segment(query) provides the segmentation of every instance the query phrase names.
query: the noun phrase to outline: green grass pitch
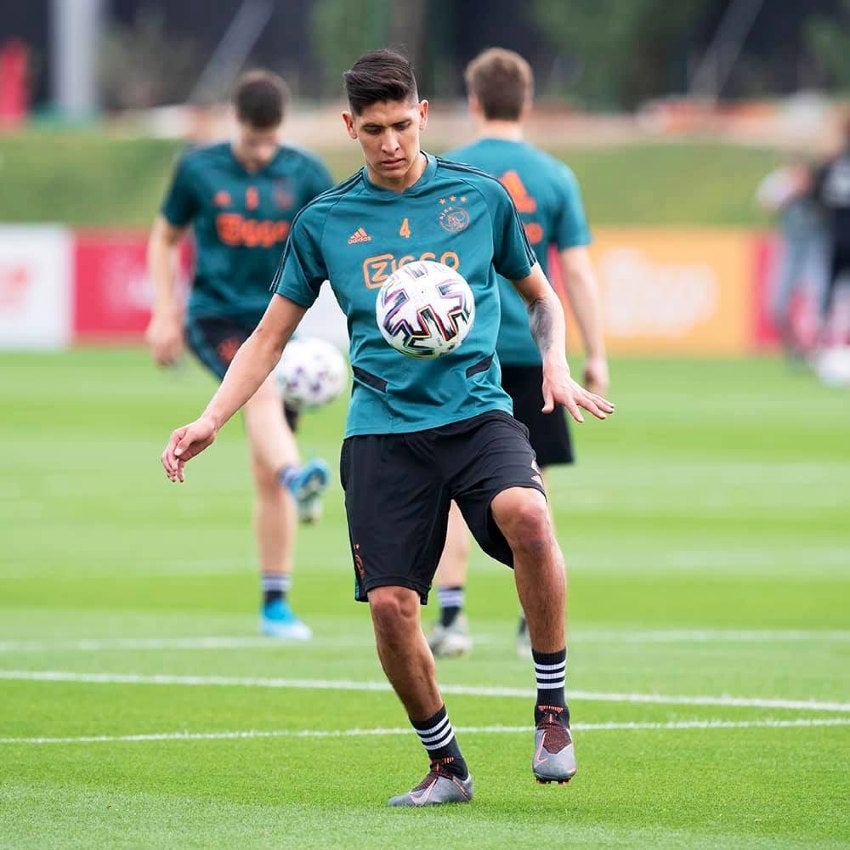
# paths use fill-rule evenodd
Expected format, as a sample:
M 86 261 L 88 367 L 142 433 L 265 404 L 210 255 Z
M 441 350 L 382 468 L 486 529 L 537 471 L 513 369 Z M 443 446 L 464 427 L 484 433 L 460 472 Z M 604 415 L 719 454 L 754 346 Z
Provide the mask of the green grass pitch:
M 613 363 L 615 418 L 575 428 L 580 463 L 551 475 L 551 497 L 570 572 L 570 654 L 568 678 L 580 771 L 570 786 L 537 786 L 530 775 L 533 670 L 514 656 L 515 595 L 509 571 L 475 554 L 467 599 L 476 644 L 472 657 L 438 664 L 447 703 L 476 782 L 476 800 L 469 806 L 424 811 L 388 810 L 385 799 L 419 780 L 427 764 L 379 668 L 365 606 L 354 604 L 340 489 L 333 484 L 322 523 L 300 533 L 294 602 L 317 635 L 307 646 L 278 645 L 256 632 L 257 586 L 249 525 L 250 489 L 241 424 L 230 423 L 211 452 L 189 464 L 187 484 L 169 485 L 157 459 L 171 429 L 196 415 L 214 385 L 193 365 L 173 373 L 156 372 L 142 351 L 103 349 L 55 355 L 3 354 L 0 359 L 0 842 L 3 848 L 651 847 L 750 848 L 847 847 L 850 842 L 850 397 L 772 359 L 714 361 L 620 360 Z M 336 462 L 345 404 L 303 417 L 302 450 Z

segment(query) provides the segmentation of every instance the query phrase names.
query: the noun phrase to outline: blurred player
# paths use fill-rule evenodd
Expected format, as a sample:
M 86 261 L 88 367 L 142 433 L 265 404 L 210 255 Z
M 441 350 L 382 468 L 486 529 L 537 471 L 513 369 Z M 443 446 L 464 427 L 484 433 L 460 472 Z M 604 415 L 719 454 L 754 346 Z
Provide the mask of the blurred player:
M 594 272 L 587 247 L 590 239 L 577 181 L 568 166 L 523 140 L 523 126 L 532 106 L 533 76 L 529 64 L 515 52 L 489 48 L 467 66 L 466 79 L 470 109 L 476 125 L 477 141 L 445 154 L 446 158 L 472 165 L 499 178 L 512 197 L 542 269 L 546 274 L 549 248 L 556 248 L 568 299 L 579 326 L 585 350 L 584 385 L 594 392 L 605 394 L 608 384 L 608 369 Z M 499 278 L 502 316 L 496 350 L 502 366 L 502 386 L 512 398 L 514 416 L 529 429 L 529 438 L 544 477 L 547 466 L 573 463 L 573 453 L 564 408 L 558 407 L 550 414 L 542 414 L 542 359 L 529 327 L 526 305 L 509 281 Z M 473 645 L 463 611 L 470 541 L 458 507 L 452 506 L 446 545 L 437 573 L 440 616 L 429 635 L 429 645 L 436 656 L 456 656 L 468 653 Z M 531 654 L 525 620 L 521 616 L 518 634 L 518 652 L 525 657 Z
M 842 147 L 838 154 L 823 165 L 816 177 L 814 195 L 824 211 L 829 240 L 828 251 L 828 276 L 821 307 L 823 324 L 822 341 L 825 346 L 842 343 L 846 328 L 830 328 L 836 298 L 835 294 L 839 284 L 850 282 L 850 114 L 844 116 Z
M 296 213 L 333 183 L 320 160 L 279 143 L 279 134 L 289 93 L 282 78 L 264 71 L 253 71 L 240 78 L 233 96 L 237 125 L 235 140 L 189 151 L 180 160 L 149 240 L 148 262 L 156 293 L 147 339 L 154 360 L 161 366 L 172 366 L 181 355 L 185 339 L 202 364 L 221 380 L 240 345 L 249 337 L 270 301 L 269 284 Z M 255 491 L 254 522 L 261 570 L 262 592 L 261 630 L 269 636 L 290 639 L 310 639 L 310 630 L 292 611 L 287 596 L 290 587 L 297 510 L 302 521 L 315 521 L 321 509 L 320 497 L 329 477 L 325 462 L 316 459 L 301 467 L 293 432 L 297 416 L 293 411 L 284 411 L 273 379 L 266 380 L 244 407 Z M 190 224 L 193 228 L 197 255 L 194 279 L 185 317 L 175 290 L 175 271 L 179 244 Z
M 543 394 L 547 409 L 562 403 L 579 420 L 582 407 L 601 419 L 614 410 L 608 401 L 583 389 L 568 375 L 562 309 L 533 254 L 506 190 L 496 180 L 475 170 L 425 154 L 420 149 L 420 132 L 427 122 L 428 102 L 419 100 L 415 79 L 407 59 L 386 49 L 363 55 L 345 75 L 350 112 L 343 113 L 348 135 L 360 143 L 366 167 L 306 207 L 298 217 L 275 279 L 276 294 L 255 332 L 238 353 L 219 390 L 198 420 L 173 432 L 161 458 L 170 481 L 183 481 L 185 463 L 212 443 L 219 429 L 253 394 L 274 367 L 286 343 L 327 278 L 349 321 L 354 386 L 340 461 L 358 599 L 369 603 L 380 661 L 431 761 L 423 782 L 390 800 L 392 806 L 417 806 L 470 801 L 473 784 L 437 685 L 434 661 L 421 628 L 420 603 L 425 603 L 444 542 L 450 501 L 456 500 L 482 549 L 514 569 L 518 593 L 528 617 L 537 683 L 532 771 L 540 782 L 567 782 L 577 770 L 565 694 L 565 582 L 562 556 L 553 534 L 543 486 L 524 430 L 510 414 L 510 399 L 500 386 L 498 361 L 494 354 L 500 314 L 496 271 L 515 281 L 527 303 L 536 341 L 544 355 Z M 374 318 L 378 288 L 403 258 L 425 254 L 453 264 L 469 283 L 476 298 L 475 323 L 457 352 L 431 360 L 407 359 L 385 343 Z
M 793 318 L 794 296 L 805 289 L 807 284 L 817 285 L 821 283 L 824 247 L 820 212 L 813 196 L 813 168 L 804 156 L 797 154 L 788 157 L 783 165 L 767 174 L 757 187 L 756 198 L 762 208 L 776 216 L 781 236 L 781 254 L 770 303 L 772 316 L 779 331 L 784 353 L 792 359 L 802 356 L 803 341 L 795 330 Z

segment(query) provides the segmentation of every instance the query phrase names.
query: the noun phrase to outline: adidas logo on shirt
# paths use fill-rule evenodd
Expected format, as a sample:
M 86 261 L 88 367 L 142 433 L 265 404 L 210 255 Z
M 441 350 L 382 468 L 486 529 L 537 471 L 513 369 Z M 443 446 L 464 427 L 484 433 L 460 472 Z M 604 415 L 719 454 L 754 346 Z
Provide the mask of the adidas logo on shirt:
M 360 227 L 348 238 L 348 244 L 357 244 L 371 241 L 371 236 L 366 232 L 364 228 Z

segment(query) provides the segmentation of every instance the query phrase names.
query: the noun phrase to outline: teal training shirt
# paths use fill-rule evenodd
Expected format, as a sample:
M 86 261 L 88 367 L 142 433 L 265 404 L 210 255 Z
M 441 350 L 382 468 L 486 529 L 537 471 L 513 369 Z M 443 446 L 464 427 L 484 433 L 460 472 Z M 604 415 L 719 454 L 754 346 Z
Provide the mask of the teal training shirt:
M 445 158 L 469 164 L 498 178 L 508 190 L 522 219 L 527 236 L 535 251 L 543 269 L 548 274 L 548 249 L 553 245 L 559 250 L 590 244 L 590 237 L 577 181 L 572 171 L 562 162 L 526 142 L 492 138 L 485 138 L 445 154 Z M 534 365 L 542 363 L 540 354 L 531 334 L 526 305 L 509 281 L 501 278 L 502 302 L 502 318 L 497 347 L 501 363 L 508 365 Z
M 500 370 L 495 350 L 500 314 L 499 288 L 496 271 L 513 280 L 527 277 L 536 260 L 506 189 L 496 179 L 476 170 L 427 155 L 427 165 L 418 182 L 400 194 L 371 184 L 365 168 L 309 204 L 297 217 L 272 287 L 281 295 L 309 308 L 327 278 L 348 321 L 354 384 L 345 435 L 413 432 L 452 423 L 495 409 L 511 413 L 511 401 L 500 385 Z M 375 306 L 378 289 L 398 266 L 418 259 L 432 259 L 454 268 L 468 281 L 475 297 L 476 314 L 472 328 L 458 350 L 433 360 L 418 360 L 399 353 L 383 339 L 376 323 Z
M 167 221 L 177 227 L 193 226 L 196 246 L 195 274 L 187 308 L 189 314 L 196 317 L 233 317 L 254 324 L 259 321 L 270 300 L 268 284 L 274 273 L 295 216 L 308 202 L 334 184 L 330 175 L 318 159 L 293 147 L 281 146 L 271 162 L 257 172 L 249 172 L 235 156 L 229 142 L 190 150 L 181 157 L 161 210 Z

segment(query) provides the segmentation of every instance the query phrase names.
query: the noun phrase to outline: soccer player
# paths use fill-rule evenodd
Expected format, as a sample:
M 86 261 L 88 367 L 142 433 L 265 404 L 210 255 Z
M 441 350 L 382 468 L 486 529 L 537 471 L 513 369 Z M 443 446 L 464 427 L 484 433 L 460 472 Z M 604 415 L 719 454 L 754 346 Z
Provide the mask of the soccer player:
M 760 181 L 756 193 L 756 200 L 762 208 L 776 217 L 781 239 L 780 253 L 770 303 L 771 314 L 779 332 L 784 353 L 791 361 L 804 356 L 803 342 L 795 332 L 793 310 L 795 296 L 813 282 L 821 285 L 825 236 L 821 213 L 812 193 L 814 176 L 812 166 L 804 155 L 795 152 L 781 166 L 768 174 Z
M 419 138 L 428 118 L 428 101 L 419 100 L 415 78 L 406 58 L 387 49 L 364 54 L 344 76 L 349 108 L 343 115 L 348 135 L 360 143 L 366 167 L 307 206 L 298 216 L 274 280 L 276 293 L 256 330 L 238 352 L 219 390 L 197 420 L 174 431 L 161 456 L 169 480 L 184 481 L 185 463 L 211 444 L 220 428 L 260 387 L 326 278 L 349 320 L 354 384 L 340 463 L 358 599 L 369 603 L 380 661 L 430 759 L 430 769 L 419 785 L 389 800 L 392 806 L 417 806 L 470 801 L 473 784 L 437 684 L 434 661 L 421 628 L 419 605 L 425 602 L 444 541 L 450 501 L 454 498 L 483 550 L 514 569 L 518 593 L 528 617 L 538 689 L 532 769 L 539 781 L 567 782 L 577 770 L 565 694 L 565 585 L 563 559 L 552 531 L 544 490 L 524 428 L 510 414 L 510 399 L 501 388 L 495 348 L 500 316 L 497 271 L 513 281 L 528 304 L 530 320 L 543 355 L 543 395 L 547 411 L 561 403 L 580 421 L 582 408 L 602 419 L 614 410 L 608 400 L 582 389 L 570 376 L 565 357 L 563 312 L 529 245 L 506 190 L 491 176 L 422 152 Z M 468 280 L 476 299 L 475 321 L 462 345 L 452 353 L 429 361 L 406 358 L 385 343 L 374 318 L 378 287 L 399 264 L 424 256 L 454 267 Z
M 156 296 L 146 337 L 154 360 L 163 367 L 177 362 L 184 346 L 184 314 L 175 287 L 175 268 L 179 244 L 189 226 L 193 226 L 196 250 L 195 275 L 185 315 L 185 338 L 196 357 L 221 381 L 235 354 L 257 325 L 270 300 L 268 286 L 297 212 L 333 183 L 319 159 L 279 143 L 279 134 L 289 92 L 282 78 L 262 70 L 242 75 L 232 96 L 238 125 L 234 141 L 191 150 L 181 158 L 149 238 L 148 261 Z M 261 384 L 245 406 L 244 414 L 255 491 L 254 522 L 262 579 L 261 631 L 275 638 L 305 640 L 311 637 L 310 629 L 294 614 L 287 597 L 291 582 L 296 510 L 303 521 L 315 521 L 320 511 L 320 495 L 328 480 L 327 466 L 319 459 L 301 466 L 293 432 L 297 417 L 293 410 L 284 411 L 272 377 Z
M 590 238 L 577 182 L 568 166 L 523 140 L 523 127 L 532 106 L 533 74 L 529 64 L 516 52 L 495 48 L 486 50 L 469 63 L 465 76 L 471 113 L 476 126 L 477 141 L 445 154 L 446 158 L 472 165 L 500 179 L 513 199 L 542 269 L 546 273 L 550 246 L 555 246 L 568 298 L 579 327 L 585 351 L 584 386 L 603 395 L 608 387 L 608 370 L 595 277 L 588 249 Z M 542 413 L 542 358 L 529 326 L 525 303 L 510 281 L 499 277 L 502 316 L 496 348 L 502 367 L 502 386 L 512 398 L 514 416 L 529 429 L 529 438 L 543 477 L 548 466 L 573 463 L 573 452 L 564 409 L 557 406 L 552 413 Z M 440 618 L 429 634 L 429 645 L 436 656 L 459 656 L 470 652 L 473 643 L 463 611 L 470 541 L 459 510 L 452 505 L 446 544 L 437 572 Z M 531 655 L 525 618 L 520 618 L 517 646 L 520 656 Z
M 827 346 L 841 341 L 841 330 L 830 328 L 837 288 L 850 274 L 850 112 L 843 119 L 843 144 L 841 150 L 818 169 L 814 187 L 814 196 L 823 211 L 828 235 L 827 261 L 828 273 L 821 303 L 822 330 L 821 335 L 823 344 Z

